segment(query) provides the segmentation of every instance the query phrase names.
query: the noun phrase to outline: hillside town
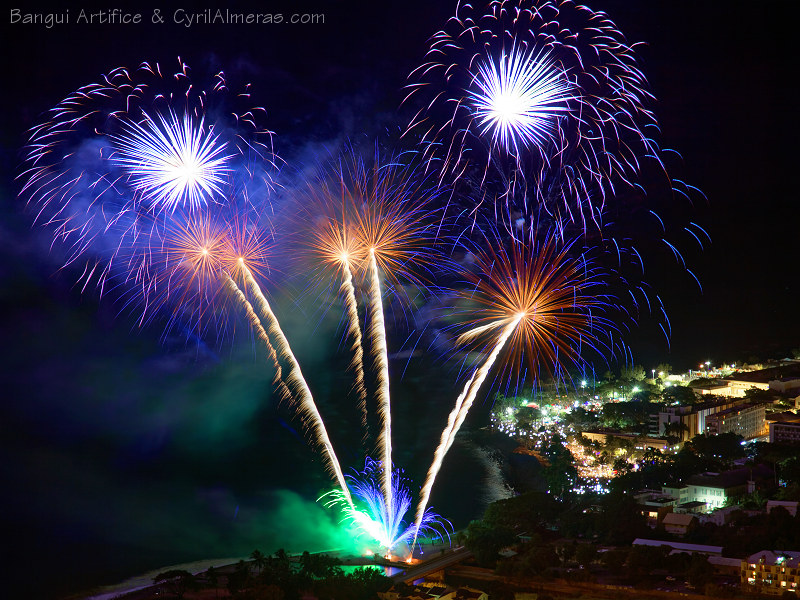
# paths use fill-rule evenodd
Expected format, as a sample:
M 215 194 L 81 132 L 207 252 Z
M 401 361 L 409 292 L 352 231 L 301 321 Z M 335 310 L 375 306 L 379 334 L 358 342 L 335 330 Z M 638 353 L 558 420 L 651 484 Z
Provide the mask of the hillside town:
M 559 598 L 630 599 L 685 597 L 708 598 L 797 598 L 800 577 L 800 357 L 755 365 L 714 365 L 709 361 L 686 373 L 674 373 L 667 363 L 648 370 L 636 365 L 618 372 L 496 397 L 488 427 L 472 433 L 476 441 L 491 449 L 512 489 L 508 498 L 490 504 L 484 515 L 448 540 L 431 540 L 406 560 L 377 555 L 362 559 L 307 554 L 291 556 L 282 550 L 268 557 L 256 550 L 249 561 L 194 576 L 180 571 L 160 574 L 156 586 L 131 597 L 152 598 L 154 591 L 189 598 L 253 598 L 326 597 L 392 600 L 550 600 Z

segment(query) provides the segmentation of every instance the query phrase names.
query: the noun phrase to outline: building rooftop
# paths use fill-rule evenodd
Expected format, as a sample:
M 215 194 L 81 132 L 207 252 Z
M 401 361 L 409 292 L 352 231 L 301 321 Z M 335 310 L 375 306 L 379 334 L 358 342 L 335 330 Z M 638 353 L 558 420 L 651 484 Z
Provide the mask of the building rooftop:
M 757 465 L 751 468 L 749 467 L 743 467 L 719 473 L 706 473 L 692 476 L 687 479 L 687 484 L 697 486 L 723 489 L 727 489 L 746 485 L 749 480 L 769 479 L 773 474 L 771 470 L 764 465 Z
M 794 568 L 800 566 L 800 552 L 796 551 L 777 551 L 763 550 L 749 556 L 746 561 L 750 564 L 781 565 Z
M 689 514 L 677 513 L 668 513 L 663 520 L 663 525 L 689 526 L 695 519 L 694 515 Z
M 732 558 L 713 556 L 708 557 L 708 561 L 710 564 L 720 566 L 739 567 L 741 563 L 741 558 Z
M 675 550 L 691 553 L 712 554 L 721 555 L 723 547 L 719 546 L 702 545 L 676 542 L 671 541 L 655 540 L 638 538 L 633 541 L 633 545 L 640 545 L 660 547 L 661 546 L 667 546 Z
M 740 372 L 724 378 L 720 381 L 730 381 L 760 383 L 768 383 L 771 381 L 800 376 L 800 362 L 792 362 L 782 365 L 749 372 Z
M 785 411 L 781 412 L 771 413 L 765 416 L 765 420 L 772 422 L 780 422 L 785 423 L 800 422 L 800 414 L 790 411 Z

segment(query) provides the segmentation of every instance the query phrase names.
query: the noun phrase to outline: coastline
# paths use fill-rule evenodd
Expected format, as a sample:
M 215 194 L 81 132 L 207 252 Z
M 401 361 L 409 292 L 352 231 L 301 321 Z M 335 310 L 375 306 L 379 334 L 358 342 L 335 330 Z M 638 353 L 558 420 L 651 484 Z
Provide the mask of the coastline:
M 241 560 L 250 560 L 250 557 L 238 557 L 234 558 L 206 559 L 181 564 L 166 566 L 130 578 L 120 583 L 96 588 L 88 591 L 68 596 L 65 600 L 110 600 L 114 598 L 153 586 L 153 578 L 160 573 L 170 570 L 182 570 L 189 571 L 194 575 L 204 572 L 210 567 L 220 568 L 234 565 Z

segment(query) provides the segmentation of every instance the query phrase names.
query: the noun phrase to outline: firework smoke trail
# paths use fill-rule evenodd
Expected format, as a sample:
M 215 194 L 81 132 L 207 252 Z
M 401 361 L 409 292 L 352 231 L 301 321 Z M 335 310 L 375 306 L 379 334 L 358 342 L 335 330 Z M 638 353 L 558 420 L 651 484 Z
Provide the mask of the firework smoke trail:
M 353 358 L 351 364 L 355 374 L 354 386 L 358 396 L 359 407 L 362 417 L 362 424 L 366 436 L 367 422 L 367 396 L 364 378 L 362 336 L 351 267 L 349 260 L 345 260 L 342 269 L 344 279 L 341 287 L 345 300 L 348 317 L 348 331 L 353 340 L 351 348 L 353 352 Z
M 282 378 L 282 371 L 275 348 L 271 343 L 267 333 L 254 310 L 252 305 L 247 299 L 242 291 L 228 273 L 222 273 L 222 277 L 225 284 L 244 309 L 249 323 L 259 338 L 264 344 L 269 356 L 276 370 L 276 372 L 273 383 L 278 387 L 282 397 L 288 401 L 292 398 L 291 393 Z
M 499 354 L 516 328 L 525 315 L 520 315 L 505 326 L 491 353 L 482 366 L 471 377 L 458 399 L 455 407 L 448 417 L 448 425 L 442 433 L 440 443 L 435 452 L 433 461 L 420 494 L 420 498 L 416 514 L 416 523 L 421 523 L 426 510 L 432 488 L 445 456 L 449 450 L 474 401 L 478 391 L 494 364 Z M 418 527 L 412 542 L 412 551 L 417 539 Z
M 475 266 L 464 269 L 470 289 L 462 293 L 463 298 L 478 305 L 472 329 L 458 337 L 458 343 L 480 343 L 489 335 L 484 347 L 491 350 L 485 360 L 470 378 L 449 417 L 420 496 L 417 514 L 423 515 L 438 471 L 489 372 L 501 365 L 498 356 L 504 354 L 500 376 L 529 373 L 538 378 L 542 365 L 556 378 L 569 363 L 579 366 L 583 349 L 601 352 L 613 350 L 605 338 L 617 330 L 615 323 L 605 315 L 616 298 L 608 290 L 609 273 L 599 268 L 587 250 L 575 247 L 575 241 L 563 243 L 557 232 L 550 232 L 543 240 L 538 237 L 537 227 L 532 224 L 530 233 L 521 238 L 502 239 L 497 231 L 486 237 L 483 245 L 472 250 Z
M 337 458 L 323 421 L 314 401 L 310 390 L 297 361 L 275 315 L 272 310 L 266 298 L 246 265 L 241 265 L 247 286 L 256 299 L 256 303 L 263 319 L 267 322 L 269 331 L 278 341 L 277 345 L 282 356 L 289 362 L 291 369 L 289 374 L 288 383 L 298 389 L 297 398 L 304 420 L 316 434 L 317 442 L 324 447 L 330 468 L 334 475 L 349 505 L 353 505 L 351 496 L 349 491 L 339 462 Z
M 388 359 L 388 353 L 379 272 L 374 249 L 370 249 L 369 258 L 370 280 L 370 301 L 372 309 L 370 331 L 373 352 L 378 365 L 378 397 L 379 413 L 383 423 L 383 428 L 380 440 L 380 451 L 382 455 L 384 473 L 383 478 L 383 484 L 387 511 L 391 514 L 393 509 L 392 504 L 392 456 L 391 433 L 391 414 Z
M 347 225 L 346 208 L 342 207 L 342 213 L 331 217 L 322 225 L 314 229 L 312 247 L 316 259 L 325 271 L 324 278 L 328 278 L 328 271 L 332 271 L 331 280 L 341 276 L 340 292 L 344 299 L 347 318 L 347 333 L 352 339 L 351 348 L 353 355 L 350 367 L 355 373 L 354 387 L 357 394 L 364 435 L 367 436 L 367 397 L 363 361 L 363 339 L 359 317 L 355 286 L 353 280 L 353 264 L 362 261 L 364 257 L 363 245 L 356 242 Z M 326 189 L 322 193 L 322 210 L 330 209 L 331 197 Z M 347 196 L 343 188 L 342 197 Z
M 382 157 L 377 149 L 372 164 L 368 165 L 356 155 L 347 156 L 335 171 L 337 190 L 332 193 L 330 187 L 324 186 L 324 205 L 335 210 L 335 225 L 318 238 L 317 246 L 327 258 L 325 262 L 349 269 L 355 265 L 362 265 L 367 288 L 370 348 L 377 371 L 377 386 L 376 397 L 381 428 L 377 444 L 383 467 L 383 488 L 388 510 L 392 512 L 392 438 L 388 351 L 386 339 L 386 327 L 380 277 L 396 282 L 402 277 L 417 286 L 422 283 L 410 267 L 423 264 L 432 253 L 424 244 L 429 235 L 425 221 L 430 212 L 422 210 L 439 194 L 439 189 L 431 189 L 412 167 L 403 165 L 399 159 Z M 356 328 L 355 296 L 348 291 L 349 318 L 353 332 Z M 349 239 L 346 225 L 352 217 L 353 239 Z M 350 257 L 346 262 L 342 260 L 343 253 Z M 353 253 L 357 255 L 357 261 L 352 261 Z

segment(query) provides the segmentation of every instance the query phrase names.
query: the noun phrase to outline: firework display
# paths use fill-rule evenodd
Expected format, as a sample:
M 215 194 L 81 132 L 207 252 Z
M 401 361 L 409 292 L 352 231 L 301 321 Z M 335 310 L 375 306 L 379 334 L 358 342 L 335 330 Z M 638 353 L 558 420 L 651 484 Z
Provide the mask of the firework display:
M 144 63 L 134 70 L 118 68 L 105 75 L 101 82 L 82 86 L 49 111 L 45 120 L 32 129 L 25 152 L 25 167 L 21 175 L 22 190 L 37 223 L 48 228 L 67 250 L 67 265 L 81 260 L 96 265 L 85 272 L 87 285 L 93 276 L 101 288 L 114 274 L 114 264 L 120 249 L 146 245 L 161 213 L 180 211 L 190 215 L 212 204 L 261 204 L 272 186 L 278 163 L 271 146 L 272 135 L 263 125 L 263 109 L 249 106 L 247 93 L 230 93 L 223 73 L 217 73 L 205 88 L 192 81 L 189 67 L 179 60 L 176 74 L 165 71 L 157 64 Z M 121 275 L 124 279 L 131 267 L 121 266 Z
M 319 498 L 385 554 L 412 553 L 419 536 L 446 538 L 453 527 L 428 507 L 436 478 L 470 410 L 491 381 L 519 384 L 527 379 L 567 381 L 591 356 L 614 356 L 624 327 L 638 316 L 619 297 L 622 288 L 638 308 L 639 295 L 651 303 L 640 279 L 629 279 L 621 265 L 629 258 L 644 271 L 640 253 L 607 225 L 619 211 L 620 188 L 636 189 L 645 163 L 663 170 L 660 148 L 649 133 L 656 128 L 648 87 L 631 46 L 607 16 L 569 0 L 493 0 L 485 7 L 463 3 L 433 41 L 424 63 L 411 74 L 405 106 L 414 105 L 414 115 L 401 139 L 405 151 L 362 153 L 348 147 L 295 190 L 284 184 L 271 133 L 261 123 L 264 110 L 238 106 L 249 94 L 230 94 L 223 73 L 217 73 L 206 87 L 192 83 L 188 66 L 180 61 L 177 74 L 165 78 L 159 65 L 145 63 L 133 71 L 120 68 L 62 100 L 30 134 L 20 186 L 35 220 L 66 248 L 65 265 L 86 264 L 78 281 L 119 289 L 125 304 L 138 311 L 140 326 L 162 320 L 198 336 L 225 339 L 241 323 L 266 352 L 275 388 L 301 422 L 337 487 Z M 452 300 L 452 349 L 473 357 L 440 436 L 410 523 L 414 493 L 393 458 L 390 302 L 413 312 L 405 291 Z M 290 276 L 326 285 L 341 300 L 353 390 L 368 451 L 364 469 L 347 476 L 311 386 L 274 299 L 274 262 L 293 252 L 299 242 L 303 249 Z M 279 231 L 276 214 L 292 225 Z M 616 271 L 601 258 L 617 256 Z M 686 228 L 699 242 L 700 227 Z M 662 238 L 681 261 L 677 248 Z
M 364 470 L 348 477 L 354 495 L 366 509 L 357 511 L 338 489 L 322 496 L 327 506 L 340 506 L 347 520 L 370 538 L 375 540 L 383 547 L 394 553 L 402 547 L 412 545 L 419 532 L 432 537 L 437 536 L 447 538 L 450 523 L 431 511 L 425 511 L 418 519 L 416 524 L 406 525 L 403 520 L 412 503 L 412 496 L 406 485 L 406 481 L 399 469 L 395 469 L 392 475 L 391 501 L 387 502 L 383 485 L 383 469 L 380 463 L 367 458 Z
M 607 288 L 604 273 L 586 253 L 573 255 L 572 244 L 561 244 L 553 234 L 540 241 L 535 229 L 525 238 L 512 238 L 507 244 L 497 236 L 490 238 L 480 247 L 474 249 L 474 265 L 464 273 L 469 283 L 463 293 L 464 299 L 479 306 L 470 328 L 458 337 L 461 344 L 478 344 L 485 359 L 472 373 L 449 416 L 423 486 L 417 511 L 417 523 L 425 512 L 430 493 L 441 465 L 489 372 L 495 368 L 507 378 L 519 378 L 527 371 L 532 371 L 534 379 L 539 379 L 541 369 L 547 369 L 551 377 L 562 378 L 570 366 L 579 368 L 583 349 L 594 349 L 606 354 L 612 350 L 611 334 L 616 325 L 604 315 L 612 301 L 603 290 Z
M 635 49 L 606 15 L 571 0 L 493 0 L 486 5 L 459 2 L 456 13 L 434 37 L 424 63 L 411 74 L 406 101 L 416 112 L 405 135 L 421 144 L 432 165 L 445 181 L 478 180 L 478 202 L 488 199 L 527 213 L 543 206 L 557 220 L 588 229 L 602 222 L 603 205 L 623 187 L 635 186 L 644 162 L 661 163 L 660 150 L 653 138 L 657 123 L 650 107 L 653 97 L 636 60 Z

